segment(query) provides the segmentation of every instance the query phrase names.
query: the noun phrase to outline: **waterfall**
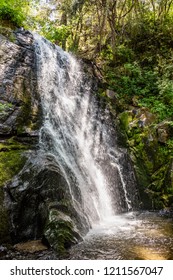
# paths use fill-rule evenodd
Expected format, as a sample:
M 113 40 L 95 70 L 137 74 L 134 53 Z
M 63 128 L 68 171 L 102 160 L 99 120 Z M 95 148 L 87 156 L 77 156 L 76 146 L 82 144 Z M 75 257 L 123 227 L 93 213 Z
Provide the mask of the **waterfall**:
M 60 170 L 67 182 L 75 210 L 76 209 L 83 212 L 87 217 L 91 225 L 99 221 L 103 221 L 122 211 L 130 210 L 134 206 L 126 188 L 126 183 L 123 175 L 121 161 L 123 153 L 117 146 L 117 139 L 116 130 L 112 125 L 112 121 L 109 112 L 101 107 L 98 100 L 92 91 L 91 81 L 87 78 L 81 67 L 80 63 L 71 55 L 64 51 L 59 47 L 52 44 L 38 35 L 34 35 L 35 40 L 38 74 L 38 89 L 40 93 L 41 103 L 43 114 L 43 124 L 40 133 L 40 148 L 43 153 L 53 156 L 58 165 Z

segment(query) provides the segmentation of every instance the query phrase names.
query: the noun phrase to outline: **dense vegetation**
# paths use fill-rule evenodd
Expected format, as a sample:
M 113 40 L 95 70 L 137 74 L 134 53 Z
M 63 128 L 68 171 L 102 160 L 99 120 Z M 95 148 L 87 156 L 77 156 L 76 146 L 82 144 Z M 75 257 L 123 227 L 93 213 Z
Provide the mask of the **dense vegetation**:
M 0 21 L 2 26 L 17 27 L 24 27 L 38 32 L 64 49 L 72 52 L 81 57 L 92 61 L 98 75 L 102 81 L 103 86 L 100 90 L 100 95 L 110 107 L 118 116 L 120 125 L 124 131 L 126 144 L 130 151 L 141 186 L 146 188 L 152 200 L 154 209 L 173 205 L 173 176 L 171 167 L 173 154 L 173 57 L 173 0 L 59 0 L 40 1 L 2 0 L 0 6 Z M 107 95 L 106 87 L 114 92 L 113 98 Z

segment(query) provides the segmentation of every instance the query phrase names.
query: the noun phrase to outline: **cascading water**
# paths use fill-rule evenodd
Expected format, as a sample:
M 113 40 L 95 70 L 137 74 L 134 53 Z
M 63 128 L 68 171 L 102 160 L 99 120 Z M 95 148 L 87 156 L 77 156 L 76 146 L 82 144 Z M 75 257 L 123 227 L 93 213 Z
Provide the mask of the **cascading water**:
M 101 222 L 108 219 L 118 213 L 126 210 L 130 210 L 133 206 L 133 200 L 126 187 L 126 183 L 131 180 L 123 175 L 124 163 L 125 159 L 123 150 L 117 149 L 115 129 L 112 127 L 109 112 L 100 108 L 99 102 L 92 92 L 91 85 L 86 76 L 82 71 L 80 65 L 75 58 L 58 47 L 37 35 L 34 35 L 36 43 L 36 49 L 38 73 L 38 83 L 44 119 L 40 134 L 40 146 L 43 153 L 47 153 L 54 157 L 59 166 L 60 170 L 68 184 L 71 196 L 75 209 L 83 212 L 87 217 L 91 225 L 99 221 Z M 134 186 L 131 186 L 131 192 L 134 192 Z

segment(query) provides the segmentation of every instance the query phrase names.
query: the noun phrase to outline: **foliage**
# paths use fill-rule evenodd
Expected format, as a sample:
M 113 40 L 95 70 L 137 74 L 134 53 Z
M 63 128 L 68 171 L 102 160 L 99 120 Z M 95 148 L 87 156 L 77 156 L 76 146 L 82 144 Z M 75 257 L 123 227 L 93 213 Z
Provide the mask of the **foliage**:
M 156 113 L 160 120 L 173 117 L 173 82 L 171 77 L 172 69 L 172 61 L 168 63 L 166 59 L 167 64 L 163 66 L 162 64 L 162 69 L 159 67 L 142 67 L 139 62 L 135 61 L 131 63 L 127 63 L 123 64 L 118 67 L 114 68 L 107 67 L 105 71 L 105 76 L 111 88 L 115 90 L 118 94 L 120 98 L 124 100 L 124 102 L 131 104 L 134 103 L 134 96 L 136 101 L 135 105 L 146 107 L 150 108 L 152 112 Z
M 13 105 L 10 103 L 6 103 L 4 104 L 0 102 L 0 113 L 4 111 L 4 110 L 12 107 Z
M 70 33 L 70 27 L 64 25 L 58 26 L 52 26 L 51 23 L 48 27 L 48 25 L 43 26 L 42 31 L 41 29 L 41 34 L 45 37 L 52 42 L 61 46 L 63 41 L 67 39 Z
M 17 27 L 19 27 L 23 26 L 25 22 L 27 17 L 27 13 L 29 8 L 29 0 L 23 0 L 25 1 L 19 0 L 11 0 L 5 1 L 7 0 L 1 0 L 0 7 L 0 21 L 9 23 Z

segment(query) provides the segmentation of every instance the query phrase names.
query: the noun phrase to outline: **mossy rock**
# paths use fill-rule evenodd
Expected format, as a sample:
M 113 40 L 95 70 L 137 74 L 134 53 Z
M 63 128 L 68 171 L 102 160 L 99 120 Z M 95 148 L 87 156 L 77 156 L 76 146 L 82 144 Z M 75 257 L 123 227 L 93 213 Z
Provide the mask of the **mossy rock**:
M 8 149 L 5 151 L 1 151 L 0 156 L 0 186 L 2 186 L 4 185 L 6 181 L 10 180 L 13 176 L 19 172 L 24 165 L 26 159 L 23 154 L 23 151 L 21 150 L 9 150 L 10 148 L 6 146 L 5 147 L 3 146 L 4 149 Z M 2 146 L 1 144 L 1 148 L 2 150 Z
M 49 213 L 49 219 L 47 223 L 47 225 L 45 229 L 44 234 L 49 243 L 57 252 L 61 257 L 65 256 L 67 253 L 67 249 L 71 246 L 75 244 L 80 240 L 81 240 L 81 237 L 72 220 L 68 215 L 62 212 L 55 209 L 51 209 Z
M 14 27 L 13 25 L 8 23 L 5 21 L 0 20 L 0 34 L 1 34 L 5 37 L 11 42 L 15 42 L 16 39 L 14 33 L 13 34 Z
M 0 243 L 5 243 L 10 241 L 9 230 L 9 219 L 7 211 L 4 205 L 4 196 L 3 187 L 6 182 L 11 179 L 14 175 L 18 173 L 24 165 L 27 158 L 23 155 L 23 151 L 27 148 L 25 146 L 20 143 L 17 142 L 12 138 L 2 143 L 0 143 Z
M 120 125 L 121 129 L 125 131 L 127 134 L 129 130 L 129 125 L 132 120 L 132 115 L 128 112 L 130 111 L 124 111 L 123 113 L 119 114 L 118 118 L 119 118 Z
M 159 124 L 156 123 L 157 119 L 145 108 L 133 108 L 118 115 L 119 117 L 120 128 L 126 136 L 127 144 L 135 169 L 140 193 L 144 208 L 158 209 L 172 206 L 173 189 L 171 184 L 172 184 L 170 169 L 171 169 L 170 165 L 173 151 L 172 132 L 172 121 L 165 121 Z M 167 132 L 165 141 L 161 141 L 160 136 L 158 133 L 158 128 L 163 129 Z

